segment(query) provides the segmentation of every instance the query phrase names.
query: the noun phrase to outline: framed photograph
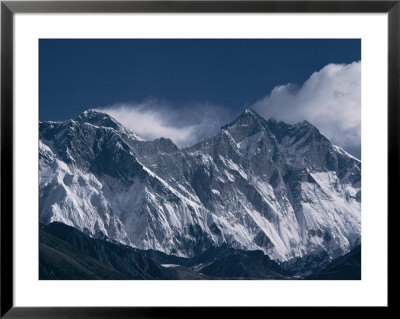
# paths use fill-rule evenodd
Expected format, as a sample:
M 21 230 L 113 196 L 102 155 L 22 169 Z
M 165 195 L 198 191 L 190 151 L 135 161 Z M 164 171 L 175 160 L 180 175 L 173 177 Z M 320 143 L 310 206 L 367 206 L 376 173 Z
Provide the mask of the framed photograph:
M 393 185 L 398 182 L 399 144 L 399 33 L 400 5 L 398 1 L 135 1 L 1 1 L 1 317 L 189 317 L 193 311 L 206 316 L 210 311 L 226 315 L 228 311 L 269 311 L 287 307 L 301 311 L 311 307 L 389 307 L 388 239 L 389 211 L 395 210 Z

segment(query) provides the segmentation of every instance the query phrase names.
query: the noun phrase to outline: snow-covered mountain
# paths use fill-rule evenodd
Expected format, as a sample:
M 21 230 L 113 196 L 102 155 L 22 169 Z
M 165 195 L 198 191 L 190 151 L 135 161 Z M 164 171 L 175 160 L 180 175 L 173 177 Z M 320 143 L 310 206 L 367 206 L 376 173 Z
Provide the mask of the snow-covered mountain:
M 261 250 L 272 258 L 281 262 L 312 254 L 326 252 L 333 258 L 344 254 L 361 242 L 361 162 L 335 146 L 312 125 L 306 121 L 292 125 L 261 118 L 253 110 L 246 110 L 233 122 L 223 127 L 218 134 L 191 147 L 180 149 L 170 139 L 162 138 L 146 142 L 105 113 L 88 110 L 74 120 L 62 122 L 41 122 L 39 147 L 40 169 L 40 223 L 45 224 L 57 221 L 70 225 L 94 237 L 104 237 L 141 249 L 153 249 L 178 256 L 191 257 L 209 248 L 224 245 L 245 250 Z

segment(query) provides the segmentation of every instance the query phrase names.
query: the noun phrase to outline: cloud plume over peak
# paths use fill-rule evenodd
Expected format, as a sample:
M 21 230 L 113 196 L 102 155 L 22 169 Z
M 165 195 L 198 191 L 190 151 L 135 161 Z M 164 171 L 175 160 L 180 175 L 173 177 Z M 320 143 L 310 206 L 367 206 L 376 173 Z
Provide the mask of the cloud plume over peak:
M 311 75 L 309 79 L 301 86 L 290 83 L 285 85 L 276 86 L 271 93 L 255 103 L 252 108 L 265 118 L 273 118 L 289 123 L 295 123 L 306 119 L 313 124 L 335 144 L 346 149 L 360 158 L 361 130 L 361 62 L 354 62 L 350 64 L 329 64 Z
M 168 137 L 176 144 L 181 147 L 189 146 L 205 138 L 214 134 L 228 121 L 232 118 L 230 111 L 222 107 L 206 103 L 200 103 L 179 107 L 175 107 L 166 102 L 151 98 L 139 103 L 121 103 L 97 109 L 106 113 L 113 117 L 125 126 L 144 138 L 150 140 L 161 137 Z
M 267 119 L 272 118 L 292 124 L 302 121 L 307 120 L 318 128 L 331 141 L 357 157 L 361 159 L 361 61 L 348 64 L 328 64 L 320 70 L 315 72 L 301 85 L 291 83 L 274 87 L 270 93 L 253 104 L 252 108 L 260 115 Z M 228 108 L 208 103 L 193 103 L 189 105 L 179 106 L 153 98 L 149 98 L 138 103 L 121 103 L 97 109 L 109 114 L 125 126 L 129 128 L 144 138 L 150 140 L 161 137 L 168 137 L 181 147 L 190 146 L 207 137 L 216 134 L 220 127 L 232 121 L 237 112 Z

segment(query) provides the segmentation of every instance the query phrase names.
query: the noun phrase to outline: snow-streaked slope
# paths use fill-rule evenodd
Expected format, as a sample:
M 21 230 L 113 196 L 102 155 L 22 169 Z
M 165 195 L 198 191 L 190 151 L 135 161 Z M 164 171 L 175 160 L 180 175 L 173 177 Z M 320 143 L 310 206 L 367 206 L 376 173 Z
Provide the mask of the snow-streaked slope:
M 236 121 L 222 128 L 217 135 L 186 149 L 178 149 L 171 140 L 163 138 L 152 141 L 144 141 L 107 115 L 96 111 L 87 111 L 75 120 L 64 122 L 40 122 L 40 221 L 45 224 L 54 221 L 61 221 L 95 236 L 102 236 L 143 249 L 153 249 L 181 256 L 192 256 L 208 248 L 226 243 L 232 247 L 248 250 L 261 249 L 272 258 L 282 261 L 320 251 L 327 251 L 331 258 L 344 254 L 361 241 L 361 162 L 332 144 L 308 121 L 292 125 L 260 118 L 254 111 L 246 110 Z
M 114 214 L 112 208 L 102 193 L 103 184 L 90 172 L 84 172 L 71 165 L 68 165 L 57 157 L 50 147 L 39 141 L 40 161 L 40 177 L 39 181 L 40 211 L 40 223 L 47 224 L 56 221 L 73 226 L 92 235 L 101 237 L 106 236 L 124 244 L 129 244 L 130 242 L 124 226 L 121 222 L 117 215 Z

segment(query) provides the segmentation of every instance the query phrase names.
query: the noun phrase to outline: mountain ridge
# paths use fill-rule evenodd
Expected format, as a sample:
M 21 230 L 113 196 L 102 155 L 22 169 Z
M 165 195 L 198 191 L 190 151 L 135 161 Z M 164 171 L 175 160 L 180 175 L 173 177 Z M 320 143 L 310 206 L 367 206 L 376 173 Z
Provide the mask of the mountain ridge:
M 311 124 L 304 121 L 294 125 L 264 119 L 251 110 L 244 111 L 235 121 L 222 127 L 217 134 L 190 147 L 180 149 L 170 139 L 162 138 L 146 142 L 104 113 L 87 110 L 77 118 L 81 121 L 40 122 L 40 221 L 45 224 L 58 221 L 71 225 L 95 237 L 105 236 L 122 243 L 143 249 L 153 249 L 184 257 L 196 255 L 209 248 L 227 244 L 234 248 L 249 250 L 261 250 L 273 259 L 283 261 L 302 256 L 319 249 L 326 250 L 332 259 L 345 253 L 360 242 L 361 162 L 334 146 Z

